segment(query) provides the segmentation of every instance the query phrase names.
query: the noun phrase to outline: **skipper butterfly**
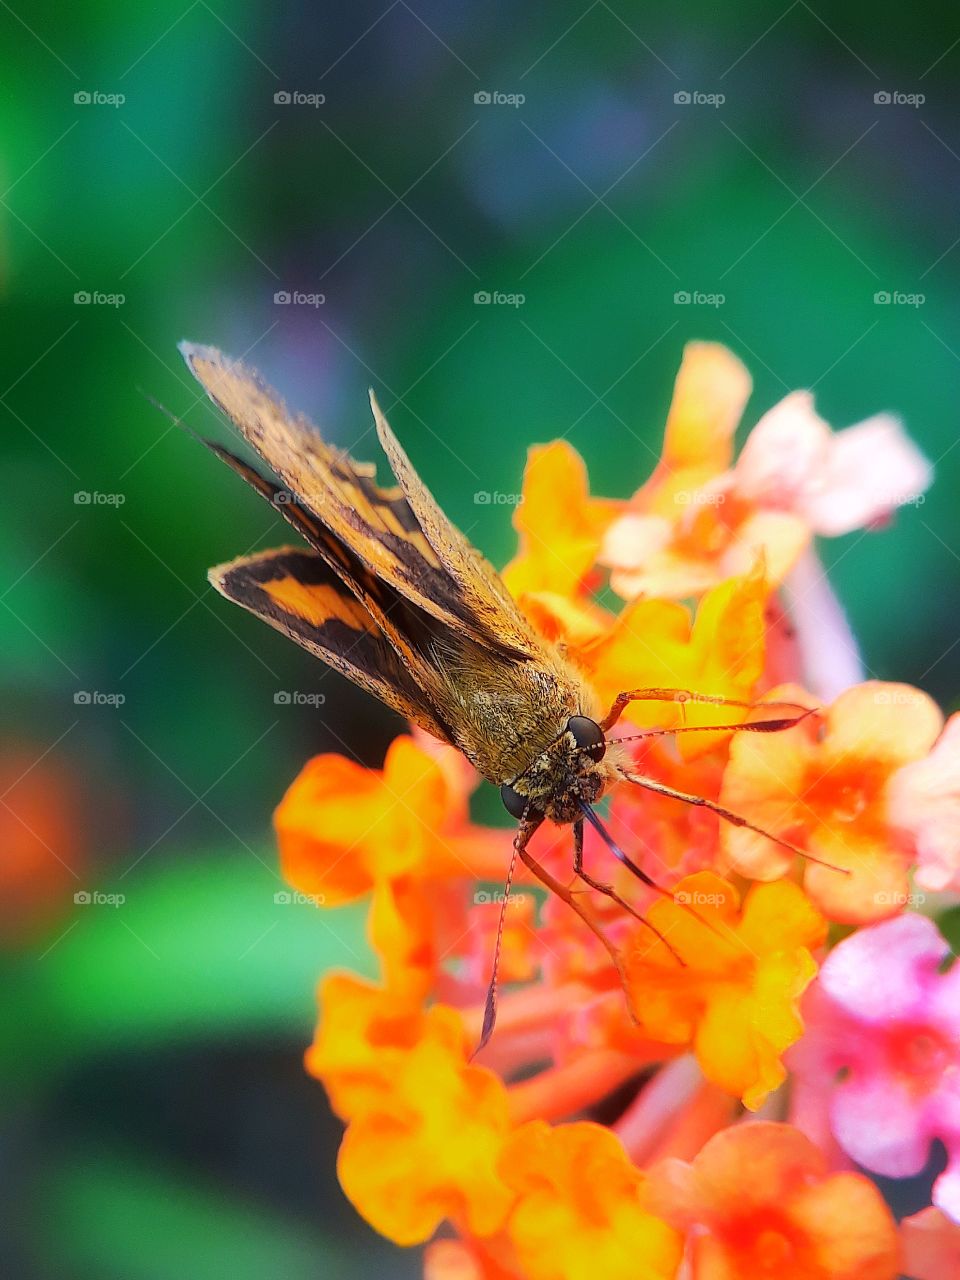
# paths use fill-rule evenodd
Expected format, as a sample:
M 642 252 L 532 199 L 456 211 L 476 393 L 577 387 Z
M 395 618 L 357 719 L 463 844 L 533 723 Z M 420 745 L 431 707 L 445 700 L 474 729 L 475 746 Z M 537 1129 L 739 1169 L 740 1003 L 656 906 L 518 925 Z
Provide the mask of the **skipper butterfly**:
M 636 773 L 620 740 L 607 738 L 628 703 L 635 700 L 684 701 L 695 696 L 686 690 L 655 688 L 625 690 L 608 709 L 559 647 L 539 634 L 521 612 L 494 568 L 445 515 L 416 472 L 371 392 L 370 400 L 378 436 L 397 484 L 380 487 L 374 465 L 358 462 L 326 442 L 308 421 L 292 413 L 255 372 L 210 347 L 183 343 L 180 349 L 192 374 L 271 470 L 270 478 L 216 442 L 203 442 L 280 512 L 306 543 L 239 558 L 209 570 L 210 581 L 222 595 L 259 617 L 430 734 L 458 748 L 487 780 L 498 786 L 505 807 L 518 822 L 507 885 L 518 857 L 544 885 L 564 900 L 600 938 L 620 970 L 619 956 L 582 900 L 535 859 L 527 846 L 544 819 L 573 827 L 574 877 L 638 915 L 613 887 L 594 878 L 583 865 L 584 823 L 589 821 L 622 864 L 651 888 L 664 893 L 614 842 L 594 805 L 621 780 L 713 811 L 729 822 L 770 835 L 712 801 L 676 790 Z M 767 703 L 756 709 L 790 714 L 716 728 L 774 732 L 795 724 L 810 711 L 790 703 Z M 481 1040 L 485 1044 L 495 1023 L 497 961 L 495 956 Z M 699 694 L 699 700 L 749 709 L 753 704 Z

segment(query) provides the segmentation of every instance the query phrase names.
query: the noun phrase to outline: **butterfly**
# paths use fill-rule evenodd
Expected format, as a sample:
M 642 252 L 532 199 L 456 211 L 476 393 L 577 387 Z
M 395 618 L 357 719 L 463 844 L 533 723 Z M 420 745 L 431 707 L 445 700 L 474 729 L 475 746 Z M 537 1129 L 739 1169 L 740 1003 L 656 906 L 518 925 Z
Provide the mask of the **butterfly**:
M 605 708 L 583 673 L 529 623 L 493 567 L 447 517 L 421 480 L 371 392 L 370 401 L 379 440 L 396 484 L 380 486 L 374 464 L 360 463 L 325 441 L 312 423 L 290 411 L 256 373 L 211 347 L 182 343 L 180 349 L 191 373 L 270 470 L 270 477 L 218 442 L 203 442 L 288 520 L 306 544 L 247 555 L 209 570 L 209 579 L 220 594 L 262 619 L 433 736 L 458 748 L 487 780 L 499 787 L 505 809 L 518 821 L 507 885 L 517 860 L 572 908 L 603 942 L 619 970 L 620 958 L 579 894 L 556 878 L 530 851 L 530 839 L 545 820 L 572 827 L 574 877 L 635 915 L 639 914 L 612 886 L 599 880 L 584 867 L 584 822 L 594 827 L 616 858 L 649 887 L 666 893 L 616 844 L 595 807 L 598 801 L 621 780 L 713 811 L 729 822 L 770 835 L 715 802 L 679 791 L 636 772 L 621 742 L 607 737 L 630 702 L 640 700 L 683 702 L 695 695 L 683 689 L 641 688 L 623 691 Z M 771 732 L 791 726 L 811 712 L 792 703 L 766 702 L 762 711 L 788 713 L 720 728 Z M 480 1045 L 493 1033 L 502 913 Z M 697 694 L 698 700 L 751 709 L 751 703 Z

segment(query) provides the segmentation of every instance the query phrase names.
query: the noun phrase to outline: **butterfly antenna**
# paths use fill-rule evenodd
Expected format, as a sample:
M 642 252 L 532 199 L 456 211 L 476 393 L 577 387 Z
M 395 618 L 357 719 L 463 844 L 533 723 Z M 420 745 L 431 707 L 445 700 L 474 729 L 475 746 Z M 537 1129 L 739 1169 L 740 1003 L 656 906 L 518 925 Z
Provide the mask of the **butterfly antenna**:
M 675 799 L 713 812 L 732 825 L 765 837 L 795 855 L 843 875 L 851 875 L 850 870 L 816 857 L 788 840 L 752 823 L 741 815 L 705 797 L 677 790 L 655 780 L 620 768 L 619 777 L 646 790 Z
M 142 387 L 137 387 L 139 392 L 149 403 L 169 420 L 171 424 L 183 430 L 199 442 L 204 444 L 208 443 L 181 418 L 174 413 Z
M 515 840 L 508 868 L 499 914 L 495 943 L 492 972 L 486 995 L 481 1035 L 473 1056 L 480 1052 L 489 1041 L 495 1027 L 497 1011 L 499 970 L 506 913 L 511 891 L 517 860 L 520 852 L 519 841 Z

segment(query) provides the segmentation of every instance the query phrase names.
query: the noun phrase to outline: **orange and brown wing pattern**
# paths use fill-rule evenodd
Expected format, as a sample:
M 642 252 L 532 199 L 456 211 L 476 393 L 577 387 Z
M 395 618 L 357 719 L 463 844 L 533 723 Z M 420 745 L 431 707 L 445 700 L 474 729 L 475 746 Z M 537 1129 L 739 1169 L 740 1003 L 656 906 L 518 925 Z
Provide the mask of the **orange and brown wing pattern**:
M 428 490 L 394 434 L 372 391 L 370 397 L 379 439 L 392 470 L 423 533 L 443 567 L 454 581 L 474 616 L 480 620 L 485 631 L 496 634 L 514 651 L 542 661 L 544 657 L 544 643 L 522 614 L 497 571 L 450 520 Z
M 437 695 L 437 704 L 442 701 L 438 684 L 440 676 L 431 656 L 437 643 L 448 646 L 451 641 L 446 624 L 425 613 L 380 578 L 293 496 L 257 471 L 254 467 L 215 442 L 202 442 L 282 514 L 313 548 L 332 575 L 380 630 L 410 677 L 415 677 L 421 688 Z
M 450 739 L 450 733 L 428 702 L 428 697 L 373 617 L 318 553 L 306 549 L 282 548 L 240 558 L 209 570 L 209 579 L 220 593 L 266 622 L 386 704 L 441 739 Z
M 180 347 L 188 366 L 216 405 L 223 410 L 310 515 L 346 546 L 370 570 L 420 609 L 451 626 L 464 629 L 476 639 L 516 659 L 539 655 L 542 649 L 492 569 L 443 516 L 386 427 L 385 438 L 391 441 L 403 469 L 402 488 L 377 486 L 374 465 L 359 463 L 326 443 L 310 422 L 289 412 L 279 397 L 252 371 L 213 348 L 184 343 Z

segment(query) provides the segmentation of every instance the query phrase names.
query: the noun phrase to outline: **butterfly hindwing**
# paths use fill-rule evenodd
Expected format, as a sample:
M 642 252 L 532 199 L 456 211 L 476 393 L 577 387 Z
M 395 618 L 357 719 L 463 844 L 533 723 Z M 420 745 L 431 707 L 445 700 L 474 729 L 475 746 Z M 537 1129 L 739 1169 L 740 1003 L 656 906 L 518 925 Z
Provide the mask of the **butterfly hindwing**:
M 237 559 L 209 570 L 210 580 L 220 593 L 265 621 L 391 707 L 441 739 L 449 739 L 450 733 L 428 701 L 426 694 L 373 617 L 318 553 L 307 549 L 281 548 Z

